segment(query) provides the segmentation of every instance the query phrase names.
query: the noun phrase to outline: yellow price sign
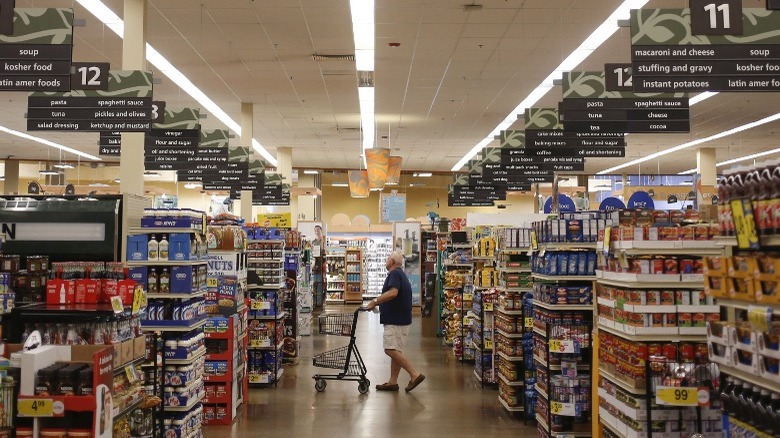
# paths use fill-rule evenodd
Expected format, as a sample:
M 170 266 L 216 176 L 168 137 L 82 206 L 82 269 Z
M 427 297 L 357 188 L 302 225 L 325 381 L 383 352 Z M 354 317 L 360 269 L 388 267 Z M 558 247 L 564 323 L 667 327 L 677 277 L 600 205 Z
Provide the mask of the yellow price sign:
M 134 365 L 129 365 L 125 367 L 125 373 L 128 380 L 131 384 L 136 382 L 138 380 L 138 376 Z
M 146 293 L 141 286 L 137 286 L 134 291 L 133 301 L 132 308 L 132 314 L 137 315 L 143 307 L 145 309 L 147 302 Z
M 531 249 L 535 251 L 536 250 L 538 249 L 538 242 L 537 238 L 536 231 L 532 231 L 531 234 Z
M 485 340 L 484 342 L 484 346 L 485 350 L 493 350 L 493 341 L 491 340 Z
M 756 228 L 756 221 L 750 199 L 737 199 L 730 202 L 734 221 L 737 238 L 737 242 L 739 249 L 751 249 L 756 250 L 760 248 L 758 234 Z
M 489 312 L 494 310 L 494 303 L 485 303 L 484 306 L 484 311 Z
M 17 405 L 18 415 L 21 417 L 50 417 L 54 416 L 54 401 L 51 399 L 19 399 Z
M 216 277 L 207 277 L 207 287 L 210 288 L 217 288 L 218 286 L 218 278 Z
M 773 311 L 770 307 L 749 306 L 748 311 L 748 316 L 750 325 L 753 330 L 759 332 L 768 332 L 772 319 Z
M 119 296 L 114 296 L 112 297 L 111 298 L 111 303 L 114 313 L 118 314 L 123 313 L 124 309 L 124 304 L 123 306 L 122 298 Z
M 271 304 L 270 302 L 262 301 L 258 301 L 252 300 L 251 302 L 251 306 L 250 306 L 252 310 L 266 310 L 271 308 Z
M 675 406 L 699 406 L 699 392 L 697 387 L 665 387 L 659 386 L 656 391 L 656 403 L 660 405 Z M 705 389 L 703 392 L 707 392 Z
M 534 318 L 532 317 L 525 317 L 524 320 L 524 327 L 527 328 L 533 328 L 534 324 Z
M 576 414 L 575 403 L 565 403 L 552 401 L 550 404 L 550 411 L 553 415 L 566 416 L 575 416 Z
M 249 377 L 249 383 L 252 384 L 263 384 L 268 383 L 269 379 L 267 375 L 255 374 L 250 374 Z
M 610 251 L 611 243 L 611 228 L 605 228 L 604 231 L 603 249 L 602 252 L 607 255 Z

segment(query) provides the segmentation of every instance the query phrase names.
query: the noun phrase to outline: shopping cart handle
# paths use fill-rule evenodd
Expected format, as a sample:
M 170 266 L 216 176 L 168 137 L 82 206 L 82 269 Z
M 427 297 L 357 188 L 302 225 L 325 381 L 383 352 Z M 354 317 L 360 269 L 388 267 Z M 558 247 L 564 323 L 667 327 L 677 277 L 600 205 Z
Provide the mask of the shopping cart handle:
M 356 312 L 367 311 L 369 311 L 369 309 L 365 306 L 361 306 L 357 308 Z

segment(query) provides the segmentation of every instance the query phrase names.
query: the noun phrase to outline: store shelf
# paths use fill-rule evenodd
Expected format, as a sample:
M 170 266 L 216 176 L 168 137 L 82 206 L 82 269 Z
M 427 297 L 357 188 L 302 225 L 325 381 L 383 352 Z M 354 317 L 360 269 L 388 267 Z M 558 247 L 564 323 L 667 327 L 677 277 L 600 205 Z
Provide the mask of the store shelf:
M 260 285 L 256 284 L 252 284 L 248 286 L 248 290 L 256 290 L 263 289 L 261 290 L 276 289 L 280 289 L 285 287 L 285 283 L 281 283 L 277 284 L 264 284 Z
M 678 342 L 704 342 L 706 339 L 706 333 L 692 335 L 686 334 L 679 334 L 679 331 L 675 329 L 675 333 L 665 333 L 663 332 L 655 334 L 635 334 L 627 332 L 616 327 L 610 327 L 601 322 L 597 325 L 599 330 L 603 330 L 610 333 L 633 341 L 642 342 L 667 342 L 671 339 Z M 673 328 L 665 329 L 661 328 L 661 330 L 670 330 Z M 647 328 L 647 330 L 652 330 L 652 328 Z
M 178 227 L 174 228 L 175 227 L 128 227 L 128 234 L 132 235 L 137 234 L 160 234 L 183 233 L 181 234 L 192 233 L 203 234 L 203 228 Z
M 642 274 L 620 273 L 596 270 L 597 282 L 618 287 L 629 288 L 653 288 L 662 289 L 666 288 L 677 289 L 704 289 L 704 279 L 703 274 L 674 274 L 670 275 L 664 274 Z
M 722 306 L 725 306 L 744 310 L 748 310 L 750 306 L 765 307 L 772 308 L 775 315 L 780 315 L 780 304 L 776 304 L 753 302 L 744 301 L 738 300 L 734 300 L 722 298 L 717 298 L 717 302 Z
M 531 247 L 507 247 L 505 248 L 500 248 L 499 247 L 498 252 L 507 253 L 527 253 L 530 248 Z
M 660 254 L 667 255 L 695 255 L 699 256 L 716 255 L 722 254 L 723 250 L 723 245 L 715 240 L 683 241 L 613 241 L 610 246 L 612 250 L 624 252 L 629 255 L 636 255 L 649 254 L 656 255 Z M 597 249 L 603 250 L 603 242 L 598 245 Z
M 547 392 L 541 388 L 540 388 L 538 384 L 535 384 L 534 386 L 534 390 L 540 395 L 541 395 L 546 399 L 549 401 L 549 396 Z
M 512 407 L 507 404 L 504 400 L 499 397 L 499 401 L 505 409 L 509 412 L 524 412 L 524 408 L 522 407 Z
M 251 373 L 247 373 L 249 384 L 256 385 L 254 384 L 261 385 L 268 385 L 278 383 L 284 373 L 284 369 L 280 367 L 277 371 L 276 378 L 272 381 L 265 382 L 255 381 L 254 383 L 252 377 L 257 374 Z M 258 375 L 258 377 L 270 376 L 267 374 Z
M 200 358 L 206 355 L 207 351 L 205 345 L 194 352 L 189 358 L 185 359 L 165 359 L 165 366 L 172 365 L 188 365 Z
M 144 363 L 147 359 L 144 357 L 139 357 L 141 358 L 137 358 L 118 367 L 114 367 L 114 375 L 116 376 L 125 372 L 125 368 L 132 366 L 140 365 Z
M 534 306 L 542 307 L 542 308 L 550 310 L 573 311 L 583 310 L 584 311 L 592 311 L 594 307 L 592 304 L 581 305 L 559 304 L 551 304 L 542 302 L 537 300 L 533 300 Z
M 258 320 L 269 321 L 280 320 L 282 319 L 286 316 L 286 312 L 281 312 L 280 314 L 268 316 L 261 316 L 249 317 L 248 320 Z
M 194 323 L 187 326 L 165 326 L 147 325 L 142 321 L 141 329 L 144 331 L 153 332 L 157 331 L 162 332 L 188 332 L 194 330 L 203 326 L 207 323 L 207 318 L 204 318 Z
M 531 268 L 511 267 L 505 267 L 499 266 L 495 269 L 501 272 L 508 273 L 532 273 L 532 272 Z
M 512 362 L 522 362 L 524 361 L 524 357 L 520 356 L 510 356 L 502 352 L 497 352 L 497 355 L 506 360 Z
M 282 340 L 275 346 L 252 346 L 251 343 L 247 346 L 247 350 L 252 350 L 271 351 L 278 350 L 282 348 L 284 344 L 284 341 Z
M 189 299 L 201 297 L 207 294 L 208 291 L 206 289 L 187 294 L 185 293 L 147 293 L 147 299 Z
M 162 260 L 148 260 L 144 261 L 126 261 L 128 267 L 140 267 L 149 266 L 153 267 L 158 266 L 196 266 L 207 265 L 208 261 L 206 260 L 184 260 L 180 261 Z
M 472 249 L 473 245 L 469 243 L 459 243 L 455 244 L 451 243 L 448 243 L 447 246 L 454 249 Z
M 500 307 L 496 306 L 495 308 L 497 312 L 506 315 L 522 316 L 524 311 L 520 310 L 507 310 L 502 307 Z
M 523 381 L 514 381 L 510 380 L 500 373 L 497 373 L 500 380 L 504 382 L 506 384 L 513 387 L 523 387 L 524 385 Z
M 539 243 L 538 246 L 539 250 L 546 250 L 550 251 L 559 250 L 584 249 L 596 249 L 597 245 L 597 242 L 548 242 L 546 243 Z
M 780 246 L 780 235 L 774 235 L 772 236 L 760 236 L 760 245 L 763 247 L 769 247 Z M 714 238 L 714 241 L 721 245 L 726 246 L 730 246 L 737 247 L 737 242 L 736 237 L 730 236 L 718 236 Z
M 248 244 L 257 243 L 262 243 L 281 244 L 285 244 L 286 242 L 285 240 L 277 239 L 273 240 L 267 239 L 269 240 L 263 239 L 248 239 L 247 242 Z
M 137 397 L 132 403 L 128 404 L 125 408 L 113 415 L 114 422 L 115 421 L 122 418 L 133 411 L 144 401 L 144 397 Z
M 600 415 L 599 419 L 602 425 L 621 438 L 629 438 L 629 436 L 619 430 L 616 425 L 612 423 L 613 417 L 609 414 L 605 415 Z
M 468 311 L 466 316 L 471 318 L 477 321 L 480 321 L 481 323 L 481 318 L 475 314 L 470 310 L 471 311 Z
M 542 336 L 546 338 L 547 336 L 547 332 L 542 329 L 538 327 L 534 326 L 533 328 L 533 332 Z
M 483 382 L 483 379 L 479 372 L 475 369 L 474 372 L 474 374 L 478 381 L 481 383 Z
M 508 333 L 503 331 L 499 329 L 496 329 L 496 332 L 507 338 L 514 339 L 520 339 L 523 337 L 523 333 Z
M 637 388 L 633 386 L 631 382 L 625 381 L 619 378 L 615 375 L 607 371 L 603 367 L 599 367 L 599 376 L 607 379 L 608 380 L 631 394 L 638 395 L 646 395 L 646 388 Z
M 535 417 L 537 422 L 543 429 L 549 433 L 549 426 L 547 422 L 541 415 L 537 413 Z
M 495 288 L 499 291 L 506 292 L 514 292 L 518 293 L 529 292 L 533 292 L 533 288 L 531 287 L 514 287 L 498 286 Z
M 202 394 L 192 400 L 187 406 L 180 407 L 164 406 L 163 408 L 164 412 L 187 412 L 191 410 L 197 404 L 202 400 L 204 394 Z
M 548 367 L 548 364 L 545 358 L 544 358 L 534 355 L 533 358 L 536 362 L 544 366 L 544 367 Z
M 580 276 L 580 275 L 573 276 L 553 275 L 553 276 L 534 273 L 532 276 L 535 280 L 551 282 L 572 281 L 580 281 L 584 282 L 586 281 L 590 282 L 596 280 L 596 276 L 584 275 Z
M 284 259 L 272 258 L 261 258 L 251 257 L 247 259 L 248 263 L 265 263 L 270 264 L 272 263 L 281 265 L 284 264 Z M 248 269 L 258 269 L 249 265 Z M 273 268 L 259 268 L 262 269 L 273 270 Z M 249 250 L 250 252 L 253 250 Z
M 721 372 L 739 378 L 739 379 L 769 390 L 776 392 L 780 392 L 780 382 L 774 382 L 763 378 L 757 375 L 745 372 L 732 367 L 719 364 L 718 366 Z
M 444 266 L 447 267 L 466 268 L 473 268 L 473 264 L 469 263 L 444 263 Z

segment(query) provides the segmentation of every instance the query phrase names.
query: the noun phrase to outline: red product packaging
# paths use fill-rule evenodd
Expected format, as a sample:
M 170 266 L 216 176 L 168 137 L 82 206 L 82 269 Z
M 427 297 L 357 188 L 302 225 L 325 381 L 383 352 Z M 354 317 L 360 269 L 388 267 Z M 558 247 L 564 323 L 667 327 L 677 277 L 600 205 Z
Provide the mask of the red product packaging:
M 46 300 L 47 304 L 70 304 L 75 303 L 76 288 L 75 281 L 56 278 L 48 281 L 47 286 L 47 296 Z
M 84 304 L 92 304 L 97 303 L 99 298 L 102 293 L 102 282 L 97 279 L 79 279 L 75 281 L 75 303 Z
M 120 296 L 124 305 L 128 306 L 132 305 L 133 301 L 134 287 L 135 289 L 136 282 L 132 280 L 125 280 L 103 279 L 102 282 L 102 297 L 101 302 L 110 303 L 112 296 Z

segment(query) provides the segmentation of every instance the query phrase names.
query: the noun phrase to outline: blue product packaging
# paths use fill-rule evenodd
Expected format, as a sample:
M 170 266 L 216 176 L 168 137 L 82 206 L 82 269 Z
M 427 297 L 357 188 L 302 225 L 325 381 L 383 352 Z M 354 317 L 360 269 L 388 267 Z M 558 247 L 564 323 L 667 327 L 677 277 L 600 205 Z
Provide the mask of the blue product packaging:
M 197 259 L 197 252 L 194 251 L 195 247 L 191 240 L 191 234 L 187 233 L 171 233 L 168 238 L 169 244 L 169 260 L 176 261 L 184 261 Z
M 570 252 L 568 258 L 569 256 L 568 263 L 568 275 L 579 275 L 582 273 L 579 269 L 579 262 L 580 256 L 586 254 L 584 253 L 574 252 Z
M 127 254 L 127 261 L 146 261 L 148 257 L 148 243 L 149 235 L 134 235 L 127 237 L 127 246 L 126 250 Z

